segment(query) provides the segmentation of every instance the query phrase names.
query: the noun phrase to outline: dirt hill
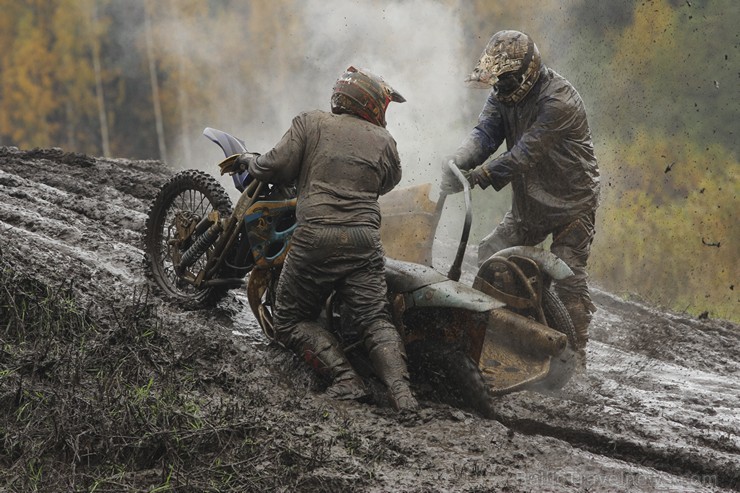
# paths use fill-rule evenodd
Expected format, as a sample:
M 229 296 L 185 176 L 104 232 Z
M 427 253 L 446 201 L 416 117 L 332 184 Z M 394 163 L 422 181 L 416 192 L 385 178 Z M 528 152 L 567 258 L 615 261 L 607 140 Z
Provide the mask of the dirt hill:
M 322 385 L 286 352 L 266 344 L 248 310 L 244 292 L 236 290 L 214 310 L 186 311 L 158 297 L 145 278 L 141 242 L 147 208 L 162 183 L 175 172 L 158 162 L 94 158 L 53 149 L 0 149 L 0 491 L 283 491 L 462 491 L 727 491 L 740 490 L 740 326 L 726 321 L 690 317 L 623 300 L 594 288 L 597 307 L 588 353 L 589 367 L 556 395 L 522 392 L 498 399 L 498 420 L 486 420 L 471 412 L 422 398 L 423 410 L 416 416 L 402 416 L 378 405 L 334 402 L 321 395 Z

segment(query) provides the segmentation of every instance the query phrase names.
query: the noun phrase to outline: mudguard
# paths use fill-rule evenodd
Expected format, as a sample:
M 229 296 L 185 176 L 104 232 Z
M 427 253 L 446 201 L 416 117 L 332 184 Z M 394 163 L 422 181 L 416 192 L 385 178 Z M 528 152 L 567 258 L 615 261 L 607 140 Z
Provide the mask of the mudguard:
M 389 292 L 405 295 L 407 307 L 459 308 L 479 312 L 484 312 L 504 306 L 504 304 L 479 291 L 452 280 L 433 269 L 419 264 L 386 258 L 386 280 Z
M 389 291 L 399 293 L 407 293 L 429 285 L 447 280 L 445 276 L 432 268 L 416 263 L 386 257 L 385 270 L 387 283 Z
M 208 127 L 203 130 L 203 135 L 216 144 L 222 149 L 226 157 L 236 154 L 240 154 L 247 151 L 245 142 L 225 132 L 212 128 Z
M 223 131 L 206 126 L 202 134 L 221 148 L 227 158 L 219 166 L 245 152 L 248 152 L 246 146 L 245 142 Z M 247 185 L 248 177 L 248 172 L 245 171 L 240 173 L 234 173 L 232 177 L 235 187 L 242 193 Z
M 573 272 L 565 262 L 551 252 L 540 248 L 529 246 L 515 246 L 499 251 L 492 256 L 497 257 L 507 258 L 513 255 L 529 258 L 537 263 L 543 271 L 547 273 L 552 279 L 561 280 L 573 275 Z
M 425 286 L 410 293 L 407 297 L 407 307 L 415 307 L 454 308 L 478 312 L 488 312 L 505 305 L 484 293 L 453 280 L 446 279 L 443 281 Z

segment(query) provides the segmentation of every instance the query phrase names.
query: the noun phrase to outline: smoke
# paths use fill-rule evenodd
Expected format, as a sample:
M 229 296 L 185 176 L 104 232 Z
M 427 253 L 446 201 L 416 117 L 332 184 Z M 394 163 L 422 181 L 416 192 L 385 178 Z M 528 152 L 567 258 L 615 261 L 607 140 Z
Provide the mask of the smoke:
M 436 200 L 443 158 L 453 152 L 471 129 L 488 91 L 472 90 L 463 83 L 475 63 L 480 51 L 470 52 L 458 5 L 427 0 L 391 1 L 359 0 L 329 3 L 319 0 L 308 0 L 270 9 L 259 5 L 246 12 L 238 12 L 218 26 L 221 35 L 215 36 L 204 30 L 202 24 L 187 18 L 170 17 L 158 23 L 159 49 L 168 53 L 167 59 L 179 59 L 185 46 L 189 66 L 197 67 L 202 79 L 197 86 L 212 95 L 207 114 L 194 112 L 189 115 L 189 129 L 169 128 L 169 132 L 179 132 L 170 153 L 170 161 L 183 168 L 198 168 L 215 175 L 216 165 L 224 156 L 219 148 L 200 135 L 206 126 L 218 128 L 243 139 L 251 151 L 266 152 L 276 144 L 299 112 L 319 109 L 328 111 L 332 88 L 337 78 L 350 66 L 367 69 L 381 76 L 407 99 L 404 104 L 391 103 L 387 112 L 387 128 L 397 143 L 403 171 L 400 187 L 430 182 L 434 184 L 431 200 Z M 435 253 L 444 266 L 454 254 L 461 229 L 464 202 L 462 194 L 449 198 L 437 235 L 447 251 Z M 235 200 L 239 196 L 228 177 L 221 177 L 221 182 Z M 236 76 L 248 62 L 250 68 L 247 80 Z M 233 58 L 239 52 L 242 60 Z
M 452 152 L 463 138 L 462 129 L 451 130 L 451 124 L 458 119 L 469 98 L 462 81 L 470 68 L 464 62 L 462 26 L 459 19 L 453 10 L 442 4 L 425 0 L 402 2 L 376 2 L 358 1 L 327 4 L 320 0 L 306 2 L 304 9 L 306 23 L 311 26 L 322 26 L 307 41 L 305 48 L 315 59 L 315 68 L 325 76 L 321 81 L 326 87 L 316 105 L 325 108 L 328 103 L 329 89 L 338 75 L 350 65 L 366 68 L 380 75 L 407 99 L 407 103 L 390 105 L 387 113 L 388 129 L 397 141 L 404 169 L 403 185 L 428 181 L 431 175 L 437 175 L 444 155 Z
M 328 3 L 319 0 L 295 3 L 293 10 L 284 14 L 284 22 L 262 27 L 260 41 L 270 48 L 253 46 L 255 35 L 243 21 L 222 27 L 223 33 L 231 33 L 231 37 L 209 35 L 198 31 L 198 24 L 186 25 L 183 19 L 169 19 L 160 25 L 160 49 L 176 54 L 187 45 L 187 57 L 209 73 L 204 89 L 220 95 L 212 100 L 208 115 L 191 114 L 190 118 L 199 128 L 173 140 L 189 139 L 192 156 L 183 156 L 183 145 L 174 146 L 171 160 L 183 167 L 202 167 L 211 173 L 222 156 L 219 149 L 198 134 L 206 126 L 217 127 L 245 140 L 252 151 L 265 152 L 277 142 L 299 112 L 316 109 L 328 110 L 332 85 L 348 66 L 362 67 L 380 75 L 408 100 L 402 104 L 392 103 L 387 112 L 388 129 L 397 142 L 404 171 L 401 186 L 437 180 L 443 157 L 453 152 L 463 138 L 480 107 L 480 98 L 471 98 L 471 92 L 462 82 L 474 63 L 475 56 L 465 52 L 461 20 L 453 8 L 430 0 L 415 0 L 403 2 L 360 0 Z M 224 43 L 242 43 L 243 53 L 259 69 L 251 71 L 249 84 L 231 76 L 237 67 Z
M 322 26 L 309 35 L 304 46 L 317 71 L 316 77 L 308 80 L 321 80 L 321 91 L 315 103 L 318 108 L 327 108 L 333 82 L 345 68 L 351 65 L 366 68 L 381 76 L 408 100 L 403 104 L 390 103 L 387 114 L 387 128 L 396 140 L 403 169 L 403 178 L 398 187 L 430 182 L 438 185 L 444 156 L 452 153 L 462 140 L 480 107 L 463 81 L 472 68 L 475 55 L 466 54 L 462 23 L 456 11 L 445 5 L 427 0 L 417 0 L 402 2 L 379 2 L 357 1 L 328 4 L 320 0 L 311 0 L 305 4 L 303 13 L 307 26 Z M 437 232 L 437 238 L 458 238 L 461 232 L 462 196 L 451 198 Z M 436 243 L 435 264 L 448 266 L 456 248 L 456 239 Z M 485 98 L 486 92 L 476 92 Z

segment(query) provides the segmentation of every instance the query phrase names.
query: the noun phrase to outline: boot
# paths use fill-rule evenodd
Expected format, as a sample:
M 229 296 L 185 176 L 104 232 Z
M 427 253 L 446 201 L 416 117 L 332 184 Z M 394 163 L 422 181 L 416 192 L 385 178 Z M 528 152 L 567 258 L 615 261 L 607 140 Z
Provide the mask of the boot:
M 337 340 L 319 324 L 312 322 L 300 322 L 296 327 L 290 337 L 290 346 L 301 357 L 319 374 L 330 379 L 332 383 L 325 392 L 331 398 L 342 400 L 366 400 L 370 395 L 362 379 L 353 368 L 340 348 Z
M 352 369 L 350 374 L 336 377 L 331 386 L 325 391 L 326 395 L 333 399 L 342 400 L 348 400 L 365 401 L 369 399 L 370 395 L 361 378 Z
M 409 382 L 409 375 L 405 359 L 406 355 L 403 345 L 399 342 L 397 343 L 385 343 L 380 345 L 376 345 L 370 352 L 370 358 L 376 372 L 380 378 L 388 388 L 392 406 L 398 411 L 415 411 L 420 407 L 411 390 Z
M 566 308 L 570 316 L 574 326 L 575 331 L 576 345 L 575 349 L 583 356 L 585 357 L 585 350 L 589 337 L 588 329 L 592 316 L 591 311 L 582 300 L 578 300 L 571 303 L 566 304 Z

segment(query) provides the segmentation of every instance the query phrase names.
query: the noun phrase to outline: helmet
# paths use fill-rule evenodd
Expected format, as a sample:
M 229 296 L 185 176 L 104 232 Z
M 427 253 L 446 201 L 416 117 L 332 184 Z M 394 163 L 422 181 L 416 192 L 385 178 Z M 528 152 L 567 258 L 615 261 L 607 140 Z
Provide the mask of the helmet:
M 528 35 L 518 31 L 504 30 L 496 33 L 492 36 L 475 68 L 466 81 L 479 86 L 493 86 L 497 99 L 505 103 L 515 103 L 523 99 L 538 80 L 541 66 L 541 58 L 537 47 L 533 41 Z
M 385 112 L 389 102 L 405 102 L 406 100 L 380 77 L 365 70 L 350 66 L 334 85 L 331 100 L 331 112 L 337 114 L 347 113 L 355 115 L 382 127 L 386 127 Z

